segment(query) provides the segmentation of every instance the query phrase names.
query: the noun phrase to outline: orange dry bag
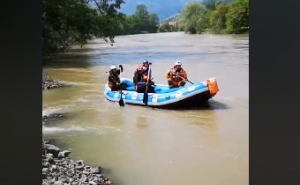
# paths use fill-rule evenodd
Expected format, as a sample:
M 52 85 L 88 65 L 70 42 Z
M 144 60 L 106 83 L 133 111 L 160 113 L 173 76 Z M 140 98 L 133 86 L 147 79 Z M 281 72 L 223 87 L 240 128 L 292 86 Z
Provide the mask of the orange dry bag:
M 219 90 L 217 82 L 215 78 L 211 78 L 207 80 L 206 79 L 207 85 L 207 86 L 211 95 L 213 95 L 217 94 L 217 93 Z

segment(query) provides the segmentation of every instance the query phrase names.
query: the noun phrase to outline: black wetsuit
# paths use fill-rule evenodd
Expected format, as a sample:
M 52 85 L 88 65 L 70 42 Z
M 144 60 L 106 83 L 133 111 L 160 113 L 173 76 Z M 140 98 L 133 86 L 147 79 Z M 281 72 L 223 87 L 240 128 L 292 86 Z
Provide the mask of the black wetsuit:
M 108 82 L 112 84 L 111 90 L 114 91 L 120 90 L 120 79 L 119 77 L 120 73 L 120 69 L 116 70 L 115 72 L 111 71 L 109 71 L 108 80 Z
M 120 73 L 120 69 L 119 69 L 117 70 L 116 71 L 116 72 L 109 71 L 108 81 L 112 83 L 120 83 L 120 78 L 119 77 Z
M 137 89 L 135 90 L 139 93 L 144 93 L 146 88 L 146 84 L 147 82 L 141 82 L 142 80 L 143 73 L 146 71 L 140 72 L 142 71 L 135 71 L 133 79 L 134 85 L 138 85 Z M 149 78 L 148 83 L 148 93 L 153 93 L 154 91 L 154 82 L 150 79 Z M 148 70 L 147 71 L 148 73 Z

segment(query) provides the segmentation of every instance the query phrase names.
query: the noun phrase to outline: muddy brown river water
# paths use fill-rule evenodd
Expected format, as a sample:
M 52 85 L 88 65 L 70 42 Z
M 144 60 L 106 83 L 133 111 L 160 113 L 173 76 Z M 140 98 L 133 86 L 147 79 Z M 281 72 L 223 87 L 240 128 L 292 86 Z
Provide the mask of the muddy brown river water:
M 51 62 L 45 62 L 44 68 L 53 79 L 65 83 L 65 87 L 43 92 L 43 114 L 62 113 L 67 117 L 50 122 L 43 126 L 43 134 L 45 138 L 55 139 L 59 146 L 72 151 L 71 156 L 76 159 L 82 159 L 90 165 L 102 165 L 107 175 L 116 183 L 122 185 L 156 185 L 160 184 L 173 185 L 191 184 L 214 185 L 248 185 L 249 171 L 249 111 L 249 40 L 248 35 L 231 36 L 199 35 L 187 35 L 183 33 L 162 33 L 154 34 L 115 37 L 116 44 L 112 47 L 102 40 L 95 40 L 82 48 L 75 48 L 68 53 L 59 55 Z M 216 77 L 220 91 L 213 99 L 209 101 L 209 106 L 202 106 L 196 109 L 186 110 L 163 110 L 129 105 L 122 107 L 115 103 L 108 102 L 103 95 L 102 90 L 107 78 L 107 72 L 110 65 L 122 64 L 124 68 L 123 77 L 132 78 L 134 70 L 145 58 L 153 63 L 152 68 L 155 82 L 165 84 L 164 72 L 173 65 L 176 60 L 180 60 L 191 81 L 201 81 L 211 77 Z

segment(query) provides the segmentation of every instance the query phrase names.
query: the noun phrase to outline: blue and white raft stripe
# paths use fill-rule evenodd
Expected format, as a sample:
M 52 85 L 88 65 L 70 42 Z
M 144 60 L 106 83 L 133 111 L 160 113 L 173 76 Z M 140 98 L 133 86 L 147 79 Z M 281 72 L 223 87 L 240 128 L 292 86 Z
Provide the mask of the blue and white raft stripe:
M 152 93 L 148 93 L 148 105 L 151 106 L 162 106 L 174 103 L 188 98 L 204 92 L 209 90 L 206 84 L 206 82 L 198 82 L 191 86 L 182 88 L 174 92 L 171 92 L 162 94 Z M 143 100 L 143 93 L 138 93 L 133 91 L 129 91 L 123 90 L 122 92 L 123 100 L 127 103 L 139 105 L 144 105 Z M 107 99 L 111 101 L 115 101 L 116 102 L 120 100 L 121 96 L 121 95 L 120 91 L 111 91 L 111 90 L 106 83 L 104 90 L 104 94 Z

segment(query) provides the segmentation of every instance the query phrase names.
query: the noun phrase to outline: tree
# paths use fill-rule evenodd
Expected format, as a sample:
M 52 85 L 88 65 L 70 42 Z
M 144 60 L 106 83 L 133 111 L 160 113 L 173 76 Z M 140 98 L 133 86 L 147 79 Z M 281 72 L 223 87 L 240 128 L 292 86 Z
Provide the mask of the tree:
M 136 15 L 138 19 L 144 20 L 146 21 L 148 19 L 149 15 L 149 13 L 147 9 L 146 5 L 142 4 L 138 4 L 140 5 L 137 5 L 135 13 L 135 17 Z
M 126 16 L 125 22 L 123 24 L 124 28 L 123 33 L 126 34 L 137 34 L 145 31 L 148 32 L 152 33 L 156 33 L 158 29 L 159 19 L 156 13 L 149 13 L 146 6 L 143 4 L 141 4 L 136 6 L 136 10 L 134 14 L 132 15 Z
M 180 14 L 179 25 L 179 30 L 191 33 L 201 33 L 206 31 L 210 31 L 213 33 L 234 33 L 238 34 L 247 32 L 249 29 L 249 0 L 204 0 L 205 7 L 202 3 L 196 2 L 190 3 L 185 6 L 183 10 Z
M 160 26 L 159 27 L 158 31 L 161 32 L 170 32 L 171 28 L 168 23 L 165 23 Z
M 226 15 L 229 11 L 230 8 L 229 5 L 222 3 L 218 5 L 214 11 L 213 10 L 209 16 L 209 24 L 211 29 L 213 33 L 221 33 L 222 31 L 222 30 L 226 29 Z
M 249 0 L 237 0 L 230 5 L 230 8 L 228 14 L 226 14 L 226 22 L 227 32 L 230 33 L 243 33 L 249 31 Z
M 148 12 L 146 5 L 142 4 L 136 6 L 135 14 L 131 15 L 126 15 L 121 27 L 118 31 L 120 35 L 133 34 L 138 34 L 143 32 L 156 33 L 157 33 L 159 25 L 159 19 L 157 15 L 157 14 Z
M 192 34 L 204 32 L 207 27 L 207 22 L 205 16 L 207 11 L 205 7 L 205 6 L 198 2 L 191 2 L 193 3 L 189 3 L 185 6 L 180 14 L 179 22 L 180 26 L 184 29 L 185 32 L 188 32 Z
M 124 27 L 122 28 L 124 28 L 123 33 L 126 34 L 135 34 L 139 33 L 139 29 L 140 29 L 138 24 L 137 23 L 138 21 L 136 16 L 134 15 L 128 15 L 130 16 L 126 16 L 125 22 L 123 23 Z
M 221 0 L 203 0 L 202 3 L 206 8 L 208 10 L 215 10 L 220 3 L 221 5 Z
M 156 25 L 159 24 L 159 19 L 157 15 L 158 14 L 153 13 L 149 15 L 149 20 L 150 24 Z
M 158 14 L 153 13 L 151 14 L 149 14 L 149 27 L 148 29 L 150 33 L 156 33 L 158 29 L 159 25 L 159 19 L 157 15 Z
M 101 37 L 105 39 L 108 38 L 113 44 L 113 39 L 117 32 L 116 31 L 124 19 L 124 16 L 117 11 L 122 3 L 124 3 L 123 0 L 118 0 L 107 2 L 107 0 L 96 0 L 92 1 L 97 5 L 97 8 L 92 8 L 88 3 L 88 1 L 80 0 L 43 0 L 42 3 L 43 7 L 42 16 L 42 21 L 43 25 L 42 30 L 43 55 L 47 55 L 58 52 L 67 51 L 73 43 L 78 43 L 82 45 L 94 37 Z
M 142 4 L 138 5 L 137 4 L 136 10 L 134 16 L 135 16 L 136 24 L 138 28 L 139 31 L 146 31 L 148 27 L 149 19 L 149 13 L 147 9 L 146 5 Z
M 235 0 L 203 0 L 202 3 L 206 8 L 207 9 L 212 11 L 216 9 L 218 5 L 223 4 L 228 4 L 234 1 Z

